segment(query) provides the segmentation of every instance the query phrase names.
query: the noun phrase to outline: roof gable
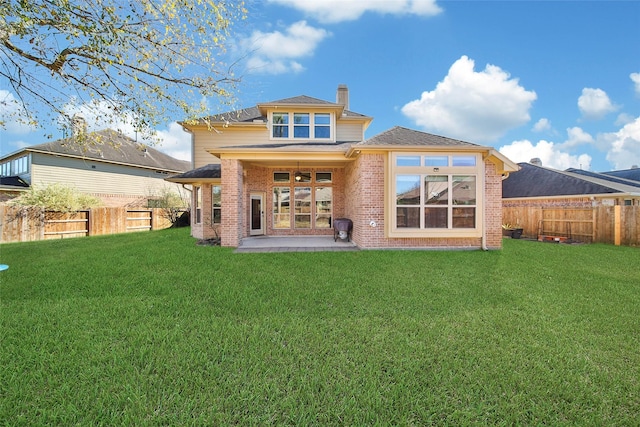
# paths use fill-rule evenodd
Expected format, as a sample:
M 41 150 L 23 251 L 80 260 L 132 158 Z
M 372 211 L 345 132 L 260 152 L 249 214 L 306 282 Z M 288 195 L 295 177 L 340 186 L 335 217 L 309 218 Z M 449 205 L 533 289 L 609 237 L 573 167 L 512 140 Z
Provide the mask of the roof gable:
M 111 129 L 88 133 L 85 140 L 80 143 L 71 138 L 67 138 L 28 147 L 27 151 L 88 159 L 97 161 L 124 164 L 134 166 L 173 172 L 185 171 L 190 169 L 190 162 L 178 160 L 147 145 L 137 142 L 121 133 Z

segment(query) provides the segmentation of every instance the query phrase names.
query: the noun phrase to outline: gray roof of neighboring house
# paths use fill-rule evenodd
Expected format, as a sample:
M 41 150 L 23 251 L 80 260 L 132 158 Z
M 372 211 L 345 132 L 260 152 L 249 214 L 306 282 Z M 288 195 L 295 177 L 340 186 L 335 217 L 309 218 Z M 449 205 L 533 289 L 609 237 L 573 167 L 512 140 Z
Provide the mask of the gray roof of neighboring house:
M 37 152 L 58 155 L 64 155 L 104 162 L 124 164 L 140 167 L 173 172 L 181 172 L 191 169 L 191 162 L 176 159 L 144 144 L 139 143 L 117 131 L 109 129 L 89 133 L 79 142 L 72 137 L 28 147 L 24 151 Z
M 640 193 L 640 187 L 617 183 L 574 172 L 557 170 L 527 163 L 518 163 L 521 169 L 517 172 L 513 172 L 502 182 L 503 192 L 503 198 L 515 198 L 598 194 L 629 193 Z
M 178 181 L 187 180 L 189 181 L 201 179 L 212 179 L 221 178 L 221 164 L 207 164 L 205 166 L 188 171 L 181 174 L 175 175 L 168 178 L 165 180 L 172 181 Z
M 226 112 L 210 116 L 206 120 L 216 123 L 224 122 L 235 123 L 250 123 L 256 120 L 267 121 L 267 117 L 260 112 L 258 105 L 314 105 L 341 106 L 338 104 L 304 95 L 297 96 L 259 104 L 253 107 Z M 368 116 L 345 109 L 343 113 L 345 117 L 360 117 L 365 118 Z
M 604 175 L 609 175 L 624 179 L 636 181 L 640 182 L 640 168 L 635 167 L 630 169 L 613 171 L 603 172 Z
M 640 179 L 636 180 L 626 179 L 610 173 L 600 173 L 583 170 L 581 169 L 570 168 L 565 171 L 586 176 L 593 178 L 607 181 L 620 184 L 640 187 Z
M 0 177 L 0 185 L 10 186 L 15 187 L 23 187 L 28 188 L 29 184 L 21 178 L 18 176 L 4 176 Z
M 356 146 L 376 146 L 399 145 L 426 146 L 459 146 L 480 147 L 479 145 L 463 141 L 419 131 L 406 128 L 400 126 L 396 126 L 373 137 L 358 143 Z

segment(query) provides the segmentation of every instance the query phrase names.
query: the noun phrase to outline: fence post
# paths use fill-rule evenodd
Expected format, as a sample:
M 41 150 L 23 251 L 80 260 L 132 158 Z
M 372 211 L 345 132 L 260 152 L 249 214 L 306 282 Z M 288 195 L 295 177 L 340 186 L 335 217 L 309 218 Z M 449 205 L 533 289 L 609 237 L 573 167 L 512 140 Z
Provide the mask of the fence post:
M 614 208 L 614 244 L 618 246 L 621 244 L 621 206 L 619 205 L 615 205 Z

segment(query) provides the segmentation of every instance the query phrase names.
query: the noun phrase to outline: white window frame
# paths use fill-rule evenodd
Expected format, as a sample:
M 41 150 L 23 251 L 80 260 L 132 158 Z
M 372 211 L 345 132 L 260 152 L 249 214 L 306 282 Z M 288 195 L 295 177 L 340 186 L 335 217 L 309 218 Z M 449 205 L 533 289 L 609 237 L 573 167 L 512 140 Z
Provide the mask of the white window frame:
M 194 201 L 195 213 L 194 224 L 202 224 L 202 186 L 194 186 Z
M 285 140 L 326 142 L 334 142 L 336 133 L 335 126 L 335 115 L 333 112 L 291 110 L 287 111 L 275 111 L 269 113 L 269 139 L 280 141 Z M 316 137 L 316 126 L 321 127 L 329 126 L 329 138 L 322 138 Z M 309 127 L 309 137 L 295 137 L 295 127 Z M 274 130 L 275 126 L 287 126 L 287 137 L 278 137 L 274 136 Z M 295 114 L 307 114 L 309 118 L 309 124 L 295 124 Z M 278 124 L 274 123 L 274 114 L 282 115 L 287 113 L 288 119 L 286 124 Z M 329 124 L 320 123 L 316 125 L 316 115 L 326 115 L 329 114 Z
M 211 186 L 211 200 L 212 212 L 211 221 L 212 225 L 215 224 L 221 224 L 222 214 L 222 196 L 221 192 L 222 188 L 220 184 L 215 184 Z M 216 188 L 219 195 L 220 201 L 219 206 L 216 206 L 215 201 Z M 219 213 L 218 218 L 219 218 L 216 222 L 216 211 L 220 212 Z

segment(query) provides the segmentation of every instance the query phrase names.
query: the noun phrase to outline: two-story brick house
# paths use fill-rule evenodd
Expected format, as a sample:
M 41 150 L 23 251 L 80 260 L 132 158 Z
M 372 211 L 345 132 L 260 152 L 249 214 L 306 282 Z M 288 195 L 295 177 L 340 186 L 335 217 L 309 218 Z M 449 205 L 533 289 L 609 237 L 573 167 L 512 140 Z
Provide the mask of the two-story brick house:
M 167 180 L 193 186 L 192 235 L 203 240 L 220 235 L 222 246 L 240 247 L 243 238 L 258 235 L 276 236 L 291 235 L 333 235 L 333 224 L 336 219 L 347 218 L 353 222 L 352 241 L 362 249 L 389 248 L 483 248 L 496 249 L 501 247 L 501 183 L 504 175 L 519 167 L 492 148 L 400 127 L 396 127 L 365 140 L 365 131 L 373 118 L 349 110 L 349 93 L 345 85 L 339 85 L 335 103 L 305 96 L 300 96 L 259 104 L 254 107 L 206 118 L 195 124 L 182 124 L 192 135 L 195 169 Z

